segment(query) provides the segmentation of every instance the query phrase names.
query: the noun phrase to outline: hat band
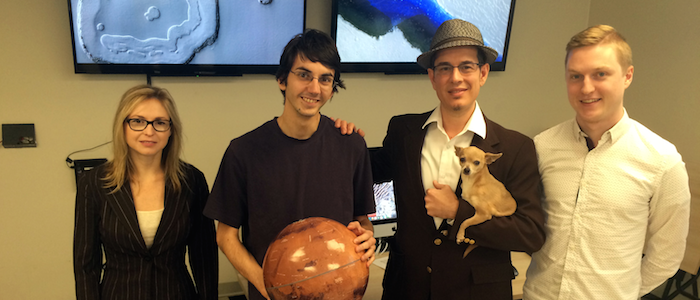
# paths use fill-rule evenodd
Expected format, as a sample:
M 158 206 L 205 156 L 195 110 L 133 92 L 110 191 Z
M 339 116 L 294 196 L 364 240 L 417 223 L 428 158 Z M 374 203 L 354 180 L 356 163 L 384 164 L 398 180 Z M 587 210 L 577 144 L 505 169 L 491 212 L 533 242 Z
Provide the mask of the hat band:
M 449 38 L 442 41 L 432 47 L 432 49 L 435 49 L 442 46 L 443 45 L 451 42 L 465 40 L 474 41 L 472 42 L 478 43 L 474 46 L 482 46 L 483 44 L 484 43 L 480 41 L 469 37 L 455 37 L 453 38 Z

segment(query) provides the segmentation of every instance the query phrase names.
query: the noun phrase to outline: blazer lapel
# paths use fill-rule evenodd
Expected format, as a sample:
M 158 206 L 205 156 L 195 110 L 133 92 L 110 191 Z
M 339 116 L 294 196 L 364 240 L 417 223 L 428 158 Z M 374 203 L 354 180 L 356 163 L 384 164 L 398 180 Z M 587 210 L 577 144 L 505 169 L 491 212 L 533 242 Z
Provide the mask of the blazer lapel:
M 484 117 L 486 124 L 486 131 L 487 129 L 486 140 L 475 134 L 472 140 L 471 145 L 479 148 L 485 152 L 496 153 L 494 146 L 500 142 L 499 138 L 496 132 L 490 129 L 492 121 L 485 117 Z
M 424 192 L 425 188 L 423 186 L 421 176 L 421 162 L 422 148 L 427 130 L 423 130 L 419 127 L 408 128 L 410 131 L 408 135 L 404 140 L 404 147 L 407 149 L 404 164 L 409 174 L 408 178 L 415 178 L 416 180 L 412 185 L 419 186 Z
M 109 206 L 113 209 L 118 218 L 134 237 L 137 240 L 143 251 L 147 249 L 141 233 L 136 213 L 129 182 L 126 181 L 121 190 L 107 196 L 111 196 L 111 200 L 107 201 Z
M 413 123 L 406 123 L 407 127 L 408 133 L 404 141 L 404 146 L 406 150 L 406 155 L 404 163 L 406 172 L 408 172 L 407 178 L 411 178 L 410 186 L 411 194 L 420 195 L 425 195 L 425 188 L 422 181 L 421 164 L 422 149 L 427 131 L 428 130 L 422 128 L 424 124 L 432 112 L 432 110 L 413 119 Z M 426 214 L 422 222 L 430 228 L 434 228 L 434 218 Z M 425 197 L 419 197 L 415 199 L 422 199 Z
M 187 199 L 185 195 L 187 195 L 186 186 L 183 185 L 180 193 L 175 192 L 170 184 L 166 184 L 165 190 L 164 209 L 162 217 L 151 248 L 151 251 L 158 252 L 165 246 L 167 248 L 166 242 L 170 241 L 171 232 L 172 233 L 179 231 L 174 229 L 181 225 L 178 223 L 179 217 L 183 212 L 183 211 L 188 210 Z M 177 239 L 177 236 L 172 236 L 173 241 Z

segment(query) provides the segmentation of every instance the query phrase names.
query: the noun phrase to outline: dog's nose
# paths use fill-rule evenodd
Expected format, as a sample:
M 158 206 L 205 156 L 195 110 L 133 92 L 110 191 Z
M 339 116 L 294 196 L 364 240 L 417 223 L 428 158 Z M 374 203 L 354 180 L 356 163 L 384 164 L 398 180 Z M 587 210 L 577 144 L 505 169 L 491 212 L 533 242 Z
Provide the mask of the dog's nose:
M 469 168 L 465 168 L 463 171 L 463 172 L 465 175 L 469 175 L 470 174 L 470 170 Z

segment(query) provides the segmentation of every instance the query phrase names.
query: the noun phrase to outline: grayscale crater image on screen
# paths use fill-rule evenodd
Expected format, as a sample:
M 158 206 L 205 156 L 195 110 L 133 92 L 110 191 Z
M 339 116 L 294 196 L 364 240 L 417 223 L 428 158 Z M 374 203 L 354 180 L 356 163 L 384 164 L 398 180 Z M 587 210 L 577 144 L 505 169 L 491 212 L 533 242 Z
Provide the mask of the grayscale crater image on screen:
M 218 0 L 122 0 L 118 1 L 102 0 L 81 0 L 78 4 L 78 32 L 82 49 L 94 62 L 103 63 L 138 64 L 178 64 L 189 63 L 198 51 L 216 42 L 219 25 Z

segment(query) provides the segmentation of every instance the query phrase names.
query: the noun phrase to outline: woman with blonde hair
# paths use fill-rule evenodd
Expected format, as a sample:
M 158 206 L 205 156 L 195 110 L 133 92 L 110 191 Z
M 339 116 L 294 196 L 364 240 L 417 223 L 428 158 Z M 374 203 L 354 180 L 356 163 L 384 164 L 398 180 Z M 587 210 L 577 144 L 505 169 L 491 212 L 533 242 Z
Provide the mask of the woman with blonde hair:
M 140 85 L 130 89 L 123 95 L 115 116 L 113 131 L 113 158 L 105 164 L 85 173 L 79 180 L 76 201 L 74 241 L 74 267 L 77 299 L 218 299 L 218 253 L 213 221 L 202 214 L 209 192 L 205 177 L 197 168 L 180 160 L 182 144 L 182 126 L 173 99 L 167 90 L 147 85 Z M 188 252 L 191 275 L 185 263 L 185 252 Z

